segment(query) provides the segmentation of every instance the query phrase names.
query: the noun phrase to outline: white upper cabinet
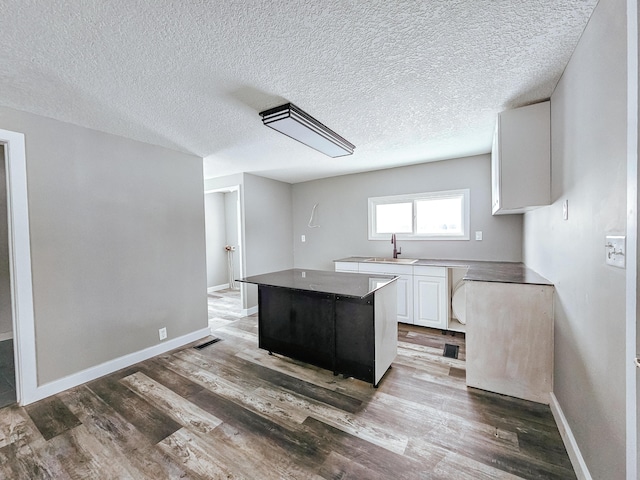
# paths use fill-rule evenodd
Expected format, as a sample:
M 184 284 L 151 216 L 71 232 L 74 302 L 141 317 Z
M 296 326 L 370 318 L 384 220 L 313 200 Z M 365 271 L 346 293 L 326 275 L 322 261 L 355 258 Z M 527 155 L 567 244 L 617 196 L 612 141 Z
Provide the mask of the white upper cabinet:
M 494 134 L 492 153 L 492 211 L 493 215 L 522 213 L 533 208 L 550 204 L 551 173 L 550 150 L 550 101 L 540 103 L 499 113 Z

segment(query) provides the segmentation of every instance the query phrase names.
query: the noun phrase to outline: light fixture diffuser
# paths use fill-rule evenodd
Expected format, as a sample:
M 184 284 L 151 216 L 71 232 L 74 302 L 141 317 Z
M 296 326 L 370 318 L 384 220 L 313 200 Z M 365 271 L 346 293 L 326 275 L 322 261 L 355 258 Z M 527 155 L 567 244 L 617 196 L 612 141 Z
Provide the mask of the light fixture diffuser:
M 355 146 L 299 108 L 291 103 L 287 103 L 261 112 L 263 124 L 326 155 L 333 158 L 352 154 Z

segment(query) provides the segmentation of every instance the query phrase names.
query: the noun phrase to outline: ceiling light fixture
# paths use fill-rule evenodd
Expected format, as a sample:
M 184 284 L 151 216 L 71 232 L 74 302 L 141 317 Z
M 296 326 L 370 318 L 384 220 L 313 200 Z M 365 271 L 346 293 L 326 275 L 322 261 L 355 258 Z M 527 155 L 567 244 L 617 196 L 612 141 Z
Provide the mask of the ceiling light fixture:
M 287 103 L 261 112 L 263 124 L 322 153 L 334 158 L 352 154 L 355 146 L 305 112 L 291 103 Z

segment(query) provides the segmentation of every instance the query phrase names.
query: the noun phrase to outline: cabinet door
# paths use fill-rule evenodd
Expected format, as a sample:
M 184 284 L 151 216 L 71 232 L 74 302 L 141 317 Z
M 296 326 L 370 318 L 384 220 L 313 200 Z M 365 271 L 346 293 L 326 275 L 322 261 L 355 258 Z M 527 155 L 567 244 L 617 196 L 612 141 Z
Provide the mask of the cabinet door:
M 523 213 L 533 208 L 550 204 L 550 104 L 549 101 L 501 112 L 498 117 L 492 152 L 492 214 L 504 214 Z
M 413 314 L 413 300 L 412 275 L 398 275 L 399 277 L 396 282 L 397 286 L 397 312 L 398 322 L 412 324 L 414 323 Z
M 500 121 L 498 117 L 496 124 L 494 133 L 491 157 L 492 196 L 492 214 L 496 214 L 501 208 L 500 193 L 501 189 L 500 184 L 501 183 L 500 148 L 499 140 L 500 136 Z
M 414 315 L 414 324 L 423 326 L 442 329 L 446 329 L 447 325 L 448 308 L 447 301 L 447 281 L 446 277 L 414 276 L 414 298 L 415 302 Z
M 414 323 L 413 314 L 414 307 L 413 294 L 413 282 L 412 267 L 405 265 L 360 264 L 359 273 L 381 273 L 387 275 L 394 275 L 399 277 L 396 282 L 397 288 L 397 310 L 398 322 L 412 324 Z
M 258 289 L 259 299 L 259 347 L 272 352 L 282 354 L 320 367 L 333 370 L 334 366 L 335 334 L 335 325 L 334 296 L 320 293 L 296 291 L 283 288 L 269 287 L 261 285 Z

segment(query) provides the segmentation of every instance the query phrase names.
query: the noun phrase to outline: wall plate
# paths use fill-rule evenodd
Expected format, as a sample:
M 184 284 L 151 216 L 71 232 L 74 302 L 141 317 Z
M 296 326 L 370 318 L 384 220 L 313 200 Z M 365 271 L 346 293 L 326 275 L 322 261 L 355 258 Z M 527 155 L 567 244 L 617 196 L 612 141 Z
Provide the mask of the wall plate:
M 609 265 L 620 268 L 625 268 L 626 262 L 626 236 L 606 236 L 605 247 L 605 262 Z

